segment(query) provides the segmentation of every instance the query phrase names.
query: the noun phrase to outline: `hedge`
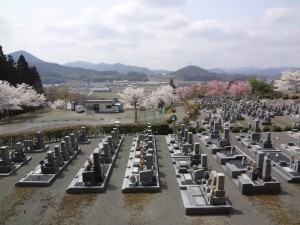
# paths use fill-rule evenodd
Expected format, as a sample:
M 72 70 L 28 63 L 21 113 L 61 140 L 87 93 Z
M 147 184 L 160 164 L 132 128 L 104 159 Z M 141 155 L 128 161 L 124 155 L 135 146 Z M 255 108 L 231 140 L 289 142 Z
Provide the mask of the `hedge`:
M 66 136 L 73 133 L 77 136 L 79 134 L 81 127 L 87 127 L 87 136 L 90 138 L 95 138 L 104 136 L 106 134 L 110 134 L 112 130 L 115 126 L 115 124 L 108 124 L 106 125 L 94 125 L 96 126 L 87 125 L 67 126 L 63 127 L 46 129 L 42 130 L 44 138 L 44 143 L 58 142 L 62 140 Z M 34 140 L 35 138 L 36 131 L 30 131 L 26 132 L 21 132 L 9 134 L 0 134 L 0 146 L 8 146 L 10 149 L 14 147 L 17 142 L 22 142 L 25 140 Z M 147 131 L 147 123 L 140 123 L 136 124 L 120 124 L 120 134 L 134 134 Z M 153 133 L 157 135 L 166 135 L 173 132 L 167 123 L 155 123 L 151 124 Z

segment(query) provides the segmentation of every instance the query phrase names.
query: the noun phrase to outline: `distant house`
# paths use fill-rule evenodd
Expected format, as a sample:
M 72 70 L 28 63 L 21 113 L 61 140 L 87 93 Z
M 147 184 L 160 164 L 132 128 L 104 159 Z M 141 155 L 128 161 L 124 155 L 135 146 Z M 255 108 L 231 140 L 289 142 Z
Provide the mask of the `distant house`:
M 123 109 L 122 110 L 123 103 L 119 102 L 118 99 L 114 99 L 112 100 L 87 100 L 85 101 L 87 112 L 93 111 L 96 113 L 117 113 L 122 111 Z

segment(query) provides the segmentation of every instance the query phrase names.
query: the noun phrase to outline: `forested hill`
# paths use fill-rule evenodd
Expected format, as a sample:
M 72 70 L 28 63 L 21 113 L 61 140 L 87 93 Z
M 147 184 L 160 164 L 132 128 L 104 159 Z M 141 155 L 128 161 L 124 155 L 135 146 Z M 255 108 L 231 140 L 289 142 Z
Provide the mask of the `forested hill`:
M 216 73 L 214 73 L 204 69 L 197 66 L 189 66 L 182 68 L 171 74 L 173 77 L 173 78 L 186 81 L 203 81 L 220 80 L 224 80 L 224 76 Z
M 264 77 L 260 75 L 249 74 L 235 73 L 228 73 L 224 71 L 221 71 L 224 73 L 218 73 L 206 70 L 197 66 L 189 66 L 182 68 L 173 73 L 169 74 L 175 79 L 187 81 L 211 81 L 215 80 L 224 81 L 231 81 L 238 80 L 245 81 L 249 79 L 249 78 L 253 76 Z

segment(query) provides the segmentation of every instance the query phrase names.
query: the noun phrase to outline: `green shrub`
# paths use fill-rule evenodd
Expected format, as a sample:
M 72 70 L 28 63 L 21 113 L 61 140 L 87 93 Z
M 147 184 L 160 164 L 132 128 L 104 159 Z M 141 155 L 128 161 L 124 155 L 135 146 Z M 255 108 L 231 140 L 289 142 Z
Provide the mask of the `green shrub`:
M 287 95 L 286 95 L 282 97 L 284 100 L 291 98 Z
M 106 125 L 97 125 L 93 126 L 89 125 L 83 125 L 73 126 L 54 128 L 42 130 L 44 137 L 44 142 L 48 143 L 51 142 L 58 142 L 62 140 L 66 136 L 72 133 L 78 135 L 82 126 L 87 127 L 87 136 L 91 138 L 96 137 L 100 137 L 106 134 L 110 134 L 112 130 L 115 126 L 114 124 L 108 124 Z M 26 132 L 22 132 L 9 134 L 0 134 L 0 146 L 8 146 L 11 150 L 15 146 L 17 142 L 22 142 L 25 140 L 34 140 L 36 132 L 34 131 L 30 131 Z M 134 124 L 121 124 L 119 129 L 121 134 L 133 134 L 143 132 L 147 129 L 147 123 L 136 123 Z M 172 129 L 169 128 L 169 124 L 165 123 L 153 123 L 152 126 L 152 130 L 154 134 L 162 135 L 166 135 L 172 133 Z
M 295 95 L 293 95 L 289 98 L 294 99 L 299 99 L 299 96 Z
M 290 126 L 285 126 L 284 129 L 284 131 L 291 131 L 292 129 L 292 127 Z
M 206 131 L 205 127 L 200 127 L 197 129 L 197 133 L 203 133 L 201 132 Z
M 274 126 L 272 130 L 274 131 L 272 132 L 282 132 L 282 128 L 278 126 Z
M 189 126 L 188 131 L 193 133 L 194 135 L 196 132 L 196 128 L 194 127 L 190 127 Z
M 233 127 L 232 129 L 231 127 L 231 132 L 234 133 L 239 133 L 240 131 L 241 130 L 237 127 Z
M 267 132 L 271 131 L 271 128 L 267 126 L 266 126 L 264 127 L 263 128 L 263 132 Z
M 173 132 L 171 128 L 170 129 L 169 124 L 165 123 L 156 123 L 152 125 L 152 130 L 154 134 L 161 135 L 166 135 Z
M 248 127 L 243 127 L 243 130 L 242 128 L 241 132 L 246 133 L 250 130 Z
M 173 118 L 175 118 L 176 121 L 177 119 L 177 118 L 176 114 L 171 114 L 173 115 L 170 115 L 168 119 L 165 121 L 169 124 L 171 124 L 173 122 Z

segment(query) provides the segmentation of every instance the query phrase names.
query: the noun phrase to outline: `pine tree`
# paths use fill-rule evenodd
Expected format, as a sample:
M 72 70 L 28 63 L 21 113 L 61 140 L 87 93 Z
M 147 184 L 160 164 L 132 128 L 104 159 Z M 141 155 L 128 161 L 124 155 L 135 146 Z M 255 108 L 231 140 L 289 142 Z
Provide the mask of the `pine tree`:
M 0 44 L 0 80 L 4 80 L 10 82 L 11 82 L 11 76 L 6 58 L 7 57 L 3 54 L 2 47 Z

